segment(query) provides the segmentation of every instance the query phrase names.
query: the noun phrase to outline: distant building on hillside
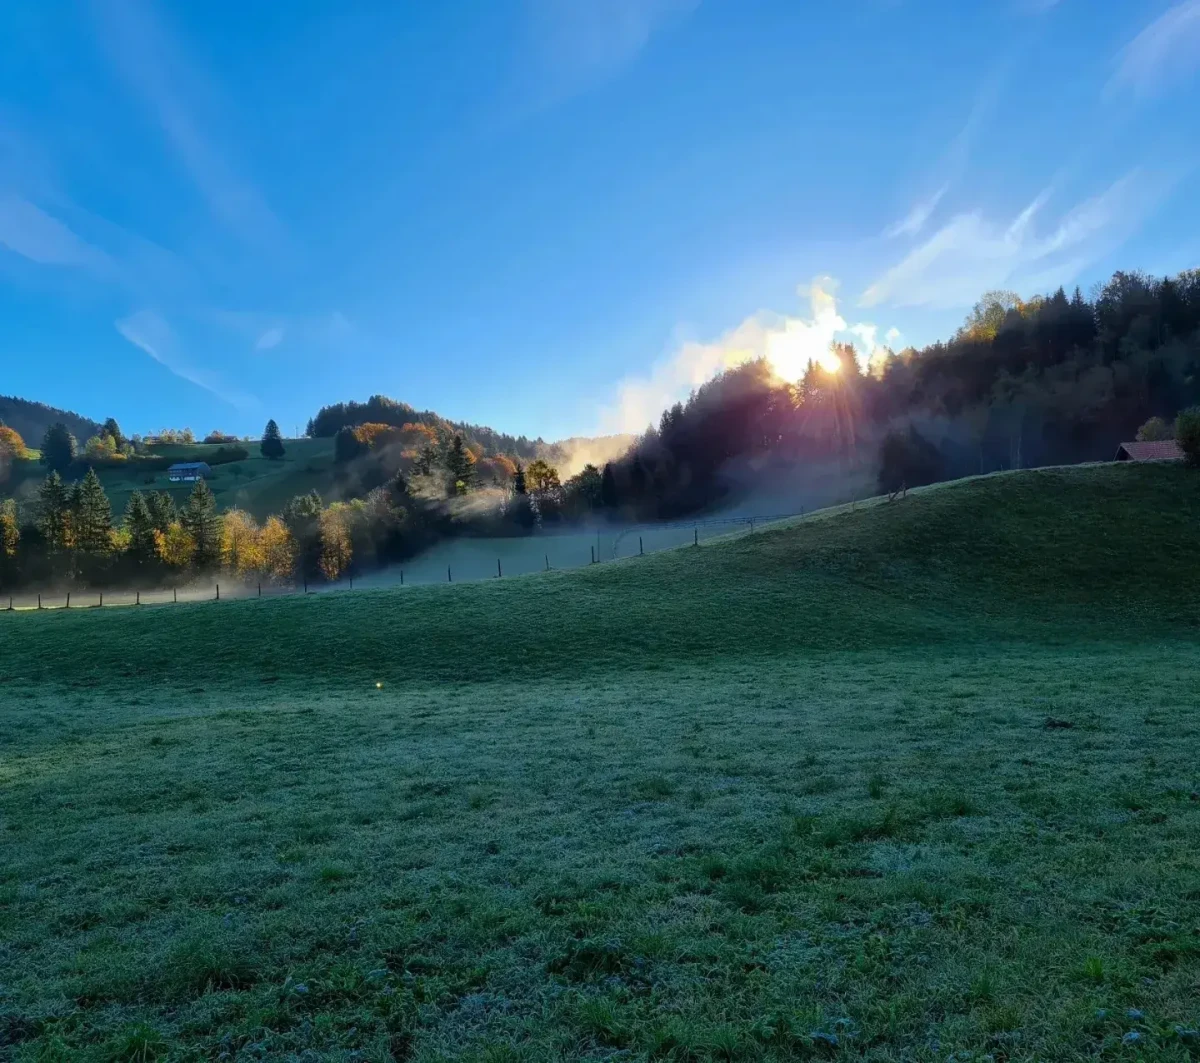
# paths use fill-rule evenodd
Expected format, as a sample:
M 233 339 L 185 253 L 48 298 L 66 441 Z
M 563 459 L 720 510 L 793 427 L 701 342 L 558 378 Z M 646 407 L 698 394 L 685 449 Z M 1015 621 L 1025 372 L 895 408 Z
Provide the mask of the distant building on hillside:
M 167 471 L 169 480 L 173 482 L 192 482 L 208 478 L 211 474 L 211 467 L 205 462 L 187 462 L 172 464 Z
M 1143 462 L 1148 461 L 1181 461 L 1184 457 L 1183 453 L 1175 439 L 1162 441 L 1132 442 L 1121 443 L 1114 460 Z

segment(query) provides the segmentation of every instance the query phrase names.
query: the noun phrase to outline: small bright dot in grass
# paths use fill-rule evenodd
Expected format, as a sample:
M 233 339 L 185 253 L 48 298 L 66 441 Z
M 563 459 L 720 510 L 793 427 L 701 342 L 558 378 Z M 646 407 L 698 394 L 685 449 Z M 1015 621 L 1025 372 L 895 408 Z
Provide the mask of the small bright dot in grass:
M 383 684 L 381 683 L 383 682 L 376 682 L 375 686 L 376 686 L 377 689 L 382 689 Z

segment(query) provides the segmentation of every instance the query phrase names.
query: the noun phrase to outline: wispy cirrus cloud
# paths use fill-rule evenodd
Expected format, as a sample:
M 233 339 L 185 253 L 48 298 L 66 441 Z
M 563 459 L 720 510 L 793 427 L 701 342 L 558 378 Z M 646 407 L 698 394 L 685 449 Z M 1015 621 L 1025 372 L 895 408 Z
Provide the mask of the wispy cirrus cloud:
M 176 376 L 207 391 L 241 412 L 247 412 L 258 408 L 260 404 L 257 398 L 239 390 L 228 387 L 218 375 L 194 365 L 182 351 L 179 339 L 165 318 L 156 311 L 143 309 L 114 322 L 117 331 L 129 342 L 141 350 Z
M 1107 92 L 1110 96 L 1121 91 L 1128 91 L 1143 99 L 1160 91 L 1173 81 L 1191 75 L 1200 65 L 1200 0 L 1183 0 L 1167 10 L 1143 29 L 1119 54 L 1117 68 L 1108 85 Z
M 657 33 L 686 17 L 698 6 L 700 0 L 526 0 L 526 16 L 537 60 L 544 73 L 568 86 L 577 87 L 607 77 L 635 59 Z
M 977 91 L 966 120 L 941 153 L 924 180 L 925 194 L 919 196 L 906 214 L 885 228 L 881 235 L 886 239 L 917 235 L 922 232 L 951 188 L 961 179 L 967 168 L 973 141 L 981 124 L 986 120 L 998 97 L 1003 80 L 1003 71 L 999 69 L 988 76 Z
M 255 343 L 255 349 L 259 351 L 264 351 L 272 349 L 279 345 L 283 341 L 285 334 L 285 329 L 280 326 L 275 326 L 268 329 L 261 334 Z
M 984 291 L 1004 286 L 1035 291 L 1070 282 L 1100 256 L 1118 247 L 1161 203 L 1169 182 L 1136 170 L 1116 181 L 1102 192 L 1077 204 L 1047 226 L 1037 225 L 1051 199 L 1051 190 L 1044 190 L 1008 223 L 992 221 L 978 211 L 958 214 L 879 277 L 863 294 L 859 303 L 866 307 L 881 305 L 949 308 L 971 304 Z
M 261 353 L 273 350 L 285 341 L 320 347 L 337 348 L 358 335 L 353 323 L 339 309 L 328 313 L 305 314 L 221 309 L 209 311 L 201 315 L 204 321 L 240 336 L 249 348 Z
M 149 0 L 93 0 L 92 8 L 99 37 L 119 75 L 161 128 L 165 139 L 207 205 L 212 216 L 245 244 L 261 247 L 279 247 L 285 240 L 283 227 L 255 185 L 240 174 L 197 117 L 216 93 L 157 15 Z
M 927 198 L 916 203 L 907 215 L 885 229 L 883 235 L 887 240 L 906 235 L 915 235 L 922 231 L 932 216 L 938 205 L 949 189 L 949 183 L 943 185 Z
M 0 196 L 0 244 L 13 252 L 41 265 L 80 268 L 105 277 L 114 277 L 118 269 L 111 257 L 79 236 L 64 222 L 23 197 L 15 195 Z

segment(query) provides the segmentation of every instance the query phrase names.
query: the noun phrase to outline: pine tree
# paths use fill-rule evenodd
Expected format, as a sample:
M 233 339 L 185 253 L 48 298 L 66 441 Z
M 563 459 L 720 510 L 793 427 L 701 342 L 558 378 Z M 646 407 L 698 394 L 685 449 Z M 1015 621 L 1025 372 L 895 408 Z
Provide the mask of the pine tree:
M 76 485 L 72 499 L 72 523 L 74 531 L 74 544 L 77 549 L 89 554 L 100 555 L 110 553 L 112 546 L 112 515 L 110 502 L 94 469 L 89 469 L 83 480 Z
M 177 508 L 173 499 L 167 492 L 157 491 L 149 494 L 146 499 L 146 503 L 153 526 L 157 531 L 165 534 L 173 523 L 178 520 Z
M 272 460 L 281 459 L 285 453 L 285 449 L 280 431 L 276 422 L 272 418 L 267 424 L 261 442 L 260 450 L 263 456 Z
M 466 493 L 470 486 L 474 471 L 474 458 L 466 449 L 461 434 L 456 434 L 453 439 L 447 457 L 447 469 L 449 473 L 449 491 L 450 495 Z
M 616 509 L 619 503 L 619 499 L 614 471 L 612 463 L 606 463 L 603 470 L 601 481 L 601 504 L 608 509 Z
M 153 559 L 157 552 L 155 536 L 156 524 L 149 504 L 141 492 L 135 491 L 129 498 L 124 517 L 124 526 L 129 535 L 128 553 L 134 561 L 143 564 Z M 163 530 L 170 524 L 170 520 L 166 520 Z
M 515 494 L 519 496 L 525 496 L 528 492 L 526 477 L 524 468 L 520 462 L 517 462 L 513 476 L 513 489 Z
M 429 476 L 437 460 L 437 452 L 434 446 L 430 441 L 423 445 L 418 453 L 415 463 L 416 471 L 421 475 Z
M 126 440 L 122 433 L 117 421 L 110 416 L 105 422 L 99 435 L 111 437 L 117 450 L 119 450 L 125 444 Z
M 645 469 L 639 457 L 635 456 L 630 469 L 629 492 L 635 504 L 641 502 L 646 492 L 647 477 Z
M 221 518 L 217 512 L 214 496 L 205 480 L 198 480 L 188 500 L 180 514 L 180 523 L 195 545 L 195 564 L 201 569 L 212 569 L 220 562 L 222 537 Z
M 65 425 L 60 422 L 53 425 L 46 432 L 41 445 L 41 461 L 50 470 L 61 474 L 66 472 L 74 461 L 77 451 L 77 442 Z
M 48 550 L 56 552 L 68 549 L 71 544 L 71 515 L 70 496 L 67 488 L 57 471 L 52 471 L 39 489 L 38 526 Z
M 363 447 L 353 428 L 349 426 L 342 426 L 335 435 L 334 452 L 334 459 L 336 464 L 345 464 L 355 459 L 362 453 Z

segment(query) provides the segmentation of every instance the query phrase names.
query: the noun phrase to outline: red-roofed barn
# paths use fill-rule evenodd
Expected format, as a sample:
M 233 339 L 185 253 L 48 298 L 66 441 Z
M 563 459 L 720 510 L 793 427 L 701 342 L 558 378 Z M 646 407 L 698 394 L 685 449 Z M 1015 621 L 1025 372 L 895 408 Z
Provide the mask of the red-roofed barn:
M 1184 454 L 1175 440 L 1164 440 L 1162 441 L 1132 442 L 1122 443 L 1118 449 L 1115 461 L 1176 461 L 1183 460 Z

